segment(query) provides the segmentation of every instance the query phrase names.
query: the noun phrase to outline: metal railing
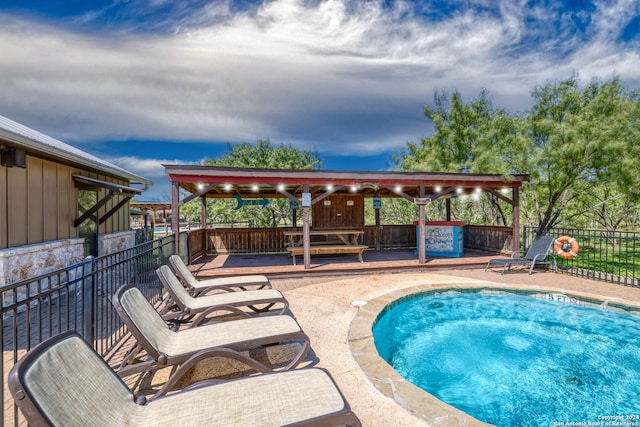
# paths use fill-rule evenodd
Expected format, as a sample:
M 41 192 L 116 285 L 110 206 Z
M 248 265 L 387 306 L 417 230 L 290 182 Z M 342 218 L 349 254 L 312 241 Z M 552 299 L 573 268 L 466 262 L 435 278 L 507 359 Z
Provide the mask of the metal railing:
M 640 287 L 640 233 L 636 232 L 581 229 L 562 227 L 555 227 L 548 234 L 556 237 L 567 236 L 575 238 L 579 245 L 579 251 L 576 257 L 567 259 L 556 256 L 559 271 L 564 273 L 595 280 L 600 280 L 628 286 Z M 523 240 L 525 251 L 535 236 L 536 227 L 523 227 Z
M 174 249 L 174 235 L 144 243 L 119 252 L 98 258 L 88 257 L 82 262 L 66 268 L 18 282 L 0 288 L 0 324 L 3 333 L 0 342 L 3 353 L 3 362 L 0 368 L 3 378 L 4 387 L 1 392 L 3 404 L 0 426 L 25 424 L 7 393 L 7 375 L 12 366 L 30 349 L 49 337 L 68 330 L 77 330 L 105 359 L 120 344 L 126 335 L 126 331 L 111 304 L 110 298 L 118 287 L 131 283 L 139 287 L 153 304 L 161 303 L 162 287 L 155 273 L 155 269 L 165 262 Z M 557 258 L 560 271 L 581 277 L 640 287 L 640 232 L 613 232 L 568 228 L 554 228 L 549 234 L 557 237 L 567 235 L 576 238 L 581 246 L 578 256 L 572 259 Z M 535 237 L 535 227 L 524 227 L 522 235 L 523 245 L 525 251 Z M 183 255 L 189 253 L 188 233 L 180 233 L 178 244 Z
M 3 354 L 3 362 L 0 368 L 4 385 L 1 392 L 3 404 L 0 426 L 25 424 L 15 407 L 6 389 L 8 371 L 29 350 L 47 338 L 68 330 L 76 330 L 104 358 L 118 346 L 126 335 L 126 331 L 109 299 L 119 287 L 128 284 L 135 284 L 154 305 L 161 302 L 162 286 L 154 271 L 173 253 L 174 241 L 173 235 L 164 238 L 144 243 L 125 250 L 97 258 L 87 257 L 81 262 L 66 268 L 11 284 L 0 288 L 0 325 L 3 329 L 0 344 Z

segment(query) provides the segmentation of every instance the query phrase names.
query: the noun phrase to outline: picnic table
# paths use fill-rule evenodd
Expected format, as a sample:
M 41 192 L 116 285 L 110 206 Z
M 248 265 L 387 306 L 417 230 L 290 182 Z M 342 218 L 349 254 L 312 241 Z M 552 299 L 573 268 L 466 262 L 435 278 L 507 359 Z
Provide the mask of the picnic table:
M 359 244 L 358 239 L 364 232 L 361 230 L 309 230 L 309 236 L 325 236 L 326 240 L 322 242 L 310 242 L 310 254 L 329 254 L 352 253 L 358 254 L 359 261 L 363 263 L 362 252 L 369 246 Z M 288 238 L 288 245 L 287 249 L 290 253 L 293 261 L 293 265 L 296 265 L 296 255 L 302 255 L 304 252 L 304 235 L 303 230 L 284 231 L 284 235 Z

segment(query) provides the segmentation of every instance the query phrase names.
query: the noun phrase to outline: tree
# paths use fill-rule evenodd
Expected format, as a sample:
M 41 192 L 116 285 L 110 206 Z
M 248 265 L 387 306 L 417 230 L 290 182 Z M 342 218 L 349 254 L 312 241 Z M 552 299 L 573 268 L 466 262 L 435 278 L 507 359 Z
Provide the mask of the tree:
M 608 231 L 611 236 L 625 224 L 628 224 L 633 221 L 634 215 L 640 211 L 640 206 L 637 201 L 633 201 L 633 196 L 627 193 L 620 192 L 617 187 L 604 184 L 600 184 L 592 187 L 588 193 L 583 193 L 577 197 L 578 210 L 584 212 L 584 216 L 588 221 L 587 226 L 590 228 L 600 228 Z
M 594 205 L 598 203 L 595 191 L 603 185 L 624 195 L 625 205 L 617 208 L 629 207 L 628 219 L 635 218 L 632 207 L 640 200 L 640 190 L 637 184 L 640 180 L 640 104 L 637 94 L 626 89 L 617 77 L 602 83 L 595 81 L 581 88 L 578 76 L 574 75 L 564 80 L 535 87 L 532 93 L 535 103 L 531 110 L 519 115 L 509 115 L 504 109 L 494 108 L 486 90 L 482 90 L 479 97 L 470 103 L 464 103 L 460 94 L 455 91 L 450 99 L 446 94 L 435 94 L 435 107 L 425 107 L 425 114 L 434 123 L 434 135 L 421 140 L 420 144 L 409 143 L 406 150 L 394 158 L 399 170 L 466 172 L 472 173 L 529 174 L 530 180 L 521 193 L 521 212 L 526 220 L 522 222 L 537 226 L 537 234 L 544 234 L 562 221 L 569 223 L 585 218 L 585 209 L 578 202 L 585 203 L 585 197 Z M 482 222 L 491 220 L 487 206 L 466 203 L 465 217 Z M 487 195 L 485 201 L 491 203 L 496 221 L 506 224 L 508 206 L 501 205 L 498 200 Z
M 204 161 L 204 165 L 217 166 L 240 167 L 285 169 L 312 169 L 321 167 L 322 163 L 316 150 L 301 150 L 291 145 L 281 144 L 277 146 L 273 146 L 269 140 L 260 140 L 254 145 L 243 143 L 234 145 L 228 144 L 228 149 L 225 155 L 216 159 L 210 158 Z
M 244 143 L 233 145 L 229 144 L 227 152 L 219 158 L 209 158 L 204 161 L 204 165 L 215 166 L 264 168 L 283 169 L 312 169 L 321 167 L 322 163 L 316 150 L 301 150 L 290 145 L 281 144 L 275 147 L 267 140 L 260 140 L 254 145 Z M 236 201 L 218 200 L 207 205 L 208 221 L 223 222 L 246 221 L 257 227 L 275 227 L 291 218 L 292 213 L 288 199 L 274 199 L 266 207 L 252 206 L 245 207 L 235 210 Z
M 532 94 L 536 102 L 527 117 L 526 133 L 530 141 L 529 149 L 521 151 L 519 158 L 515 160 L 516 169 L 530 175 L 531 198 L 538 228 L 537 234 L 545 234 L 567 216 L 565 210 L 570 213 L 570 204 L 581 194 L 603 183 L 615 186 L 624 194 L 629 194 L 634 199 L 639 196 L 636 184 L 639 178 L 638 159 L 639 124 L 638 99 L 624 88 L 617 77 L 605 83 L 593 82 L 581 90 L 578 79 L 575 75 L 556 84 L 549 83 L 533 90 Z
M 465 104 L 459 91 L 454 92 L 450 99 L 445 93 L 435 93 L 434 98 L 435 107 L 425 106 L 424 113 L 434 124 L 434 135 L 421 140 L 420 144 L 408 143 L 407 150 L 393 158 L 399 170 L 469 173 L 497 173 L 507 176 L 514 172 L 512 156 L 525 144 L 521 131 L 522 119 L 516 116 L 511 116 L 503 109 L 494 108 L 488 92 L 483 89 L 477 99 Z M 507 215 L 504 208 L 494 196 L 487 194 L 483 199 L 472 204 L 465 204 L 471 211 L 464 210 L 471 217 L 477 218 L 482 222 L 506 224 Z M 459 205 L 462 201 L 453 201 L 454 205 Z M 493 211 L 492 215 L 485 214 Z

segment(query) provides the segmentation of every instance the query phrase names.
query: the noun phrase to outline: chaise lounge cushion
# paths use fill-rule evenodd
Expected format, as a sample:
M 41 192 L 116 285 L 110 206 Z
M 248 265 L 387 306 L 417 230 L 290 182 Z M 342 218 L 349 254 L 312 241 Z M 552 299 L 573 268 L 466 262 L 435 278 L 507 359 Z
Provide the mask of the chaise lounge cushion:
M 205 292 L 218 289 L 246 290 L 249 286 L 253 287 L 256 286 L 260 289 L 269 289 L 272 287 L 267 277 L 263 275 L 247 275 L 199 280 L 195 278 L 183 261 L 178 255 L 174 254 L 169 257 L 169 261 L 177 276 L 182 280 L 186 287 L 191 289 L 196 295 Z
M 216 323 L 212 323 L 186 329 L 172 330 L 148 301 L 139 289 L 131 285 L 126 285 L 116 290 L 112 301 L 117 312 L 135 339 L 137 344 L 124 359 L 117 374 L 123 377 L 146 370 L 155 370 L 164 366 L 181 365 L 205 352 L 216 352 L 221 349 L 237 352 L 267 345 L 273 345 L 290 341 L 298 341 L 302 344 L 298 352 L 288 364 L 281 369 L 286 370 L 294 367 L 303 361 L 310 347 L 309 339 L 292 316 L 284 315 L 277 315 L 257 317 L 250 317 Z
M 534 240 L 529 248 L 523 258 L 517 258 L 518 253 L 513 253 L 512 258 L 504 259 L 506 258 L 490 259 L 485 268 L 485 271 L 490 270 L 492 266 L 502 267 L 502 274 L 514 266 L 529 267 L 529 274 L 531 274 L 536 265 L 541 265 L 550 264 L 546 260 L 555 239 L 553 236 L 537 236 Z M 555 270 L 557 270 L 557 265 L 555 259 L 553 256 L 550 262 L 553 264 Z
M 195 388 L 152 400 L 143 405 L 135 403 L 133 394 L 100 357 L 76 333 L 65 333 L 41 343 L 13 367 L 9 375 L 9 387 L 16 402 L 25 415 L 30 425 L 36 427 L 48 425 L 69 427 L 102 426 L 144 426 L 173 425 L 177 422 L 181 426 L 277 426 L 310 422 L 320 419 L 334 420 L 336 424 L 345 423 L 356 426 L 360 424 L 332 379 L 326 371 L 314 368 L 260 375 Z
M 191 315 L 202 312 L 209 309 L 214 306 L 249 307 L 258 312 L 265 311 L 274 304 L 278 304 L 282 307 L 277 313 L 283 314 L 288 308 L 288 303 L 282 294 L 279 290 L 271 289 L 249 290 L 241 292 L 227 292 L 195 297 L 189 294 L 189 293 L 167 265 L 162 265 L 156 271 L 165 289 L 170 296 L 173 303 L 187 315 Z M 265 306 L 265 310 L 255 307 L 259 305 Z

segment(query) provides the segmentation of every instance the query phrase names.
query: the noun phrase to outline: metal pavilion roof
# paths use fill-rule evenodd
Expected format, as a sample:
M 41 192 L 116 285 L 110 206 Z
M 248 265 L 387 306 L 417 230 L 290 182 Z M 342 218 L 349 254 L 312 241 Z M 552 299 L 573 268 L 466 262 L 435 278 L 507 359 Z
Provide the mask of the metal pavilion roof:
M 424 197 L 436 198 L 457 195 L 468 194 L 479 191 L 487 191 L 499 195 L 501 189 L 519 187 L 528 179 L 528 175 L 511 175 L 454 173 L 418 172 L 330 170 L 315 169 L 307 170 L 245 168 L 192 165 L 176 165 L 164 164 L 165 170 L 169 177 L 169 181 L 190 193 L 212 198 L 229 198 L 237 195 L 246 198 L 256 197 L 275 198 L 289 197 L 302 194 L 304 184 L 309 186 L 311 193 L 351 193 L 355 192 L 371 197 L 400 197 L 411 198 L 420 197 L 420 186 L 424 189 Z
M 513 233 L 514 250 L 517 250 L 519 239 L 519 187 L 528 179 L 528 175 L 512 175 L 418 172 L 376 171 L 345 171 L 316 169 L 308 170 L 241 168 L 195 165 L 175 165 L 165 164 L 165 170 L 172 185 L 172 229 L 175 234 L 179 231 L 179 207 L 183 204 L 198 197 L 219 198 L 288 198 L 293 202 L 302 206 L 303 212 L 304 269 L 310 269 L 309 208 L 332 194 L 339 193 L 356 193 L 366 197 L 402 197 L 418 205 L 418 230 L 417 241 L 425 241 L 425 204 L 440 198 L 446 199 L 472 193 L 487 192 L 513 206 Z M 426 263 L 425 245 L 418 245 L 419 263 Z M 186 190 L 190 195 L 180 200 L 179 188 Z M 203 224 L 206 220 L 206 204 L 202 203 Z M 511 189 L 511 194 L 501 191 Z

